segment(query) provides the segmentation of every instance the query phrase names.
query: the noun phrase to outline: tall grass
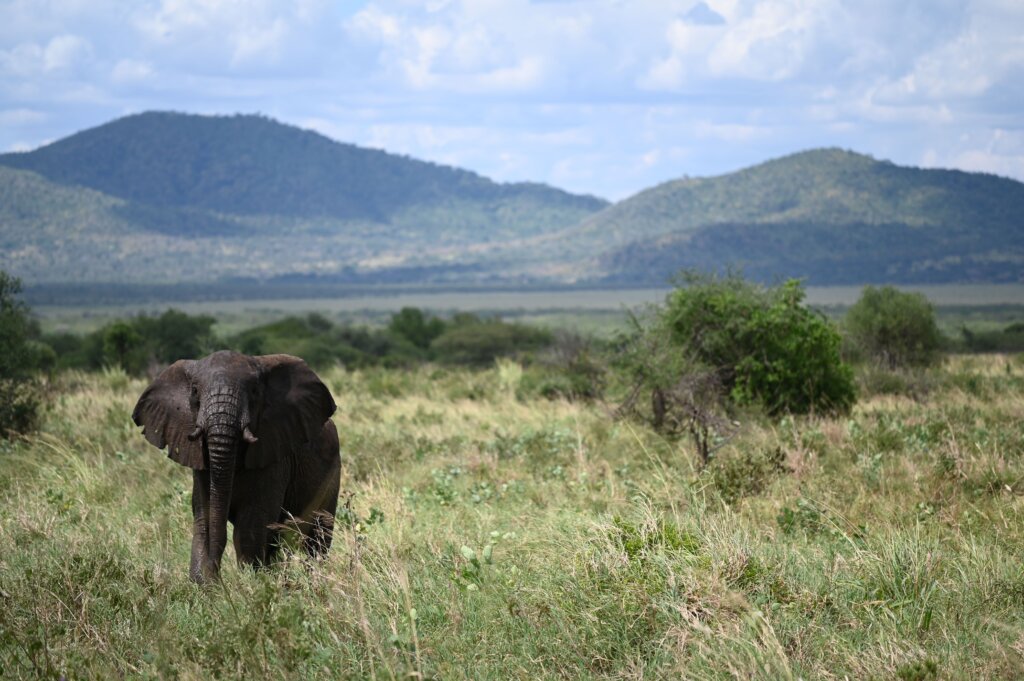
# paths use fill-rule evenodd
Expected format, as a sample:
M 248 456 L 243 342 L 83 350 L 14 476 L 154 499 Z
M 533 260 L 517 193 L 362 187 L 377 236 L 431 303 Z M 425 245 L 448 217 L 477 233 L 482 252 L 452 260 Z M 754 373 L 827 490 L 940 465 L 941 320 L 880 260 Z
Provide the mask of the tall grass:
M 189 473 L 148 446 L 127 417 L 144 383 L 116 373 L 58 376 L 42 433 L 0 446 L 0 676 L 199 678 L 902 678 L 1014 678 L 1024 673 L 1024 366 L 998 358 L 958 360 L 930 377 L 927 390 L 865 395 L 850 418 L 748 421 L 703 472 L 685 443 L 670 442 L 637 425 L 612 422 L 602 407 L 523 398 L 517 368 L 506 364 L 481 372 L 439 370 L 328 372 L 325 377 L 336 398 L 344 461 L 343 495 L 334 549 L 316 566 L 293 557 L 261 573 L 226 567 L 222 586 L 199 588 L 187 581 L 191 492 Z

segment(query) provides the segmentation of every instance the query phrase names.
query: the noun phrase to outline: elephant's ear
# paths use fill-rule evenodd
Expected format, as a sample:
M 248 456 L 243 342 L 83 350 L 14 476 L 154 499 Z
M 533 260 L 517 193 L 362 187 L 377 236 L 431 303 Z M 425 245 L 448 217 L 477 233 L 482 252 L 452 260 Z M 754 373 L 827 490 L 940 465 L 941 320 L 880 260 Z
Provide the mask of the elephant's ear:
M 190 382 L 188 374 L 195 360 L 179 360 L 164 370 L 141 395 L 132 414 L 133 423 L 144 428 L 143 433 L 150 443 L 160 449 L 167 447 L 169 457 L 178 463 L 199 470 L 205 468 L 201 440 L 190 441 L 187 436 L 194 430 L 194 421 L 189 402 L 189 392 Z
M 249 445 L 246 454 L 246 468 L 259 468 L 269 465 L 283 452 L 288 451 L 298 454 L 313 440 L 337 408 L 327 387 L 302 359 L 290 355 L 278 354 L 253 358 L 261 367 L 264 392 L 262 413 L 255 434 L 258 441 Z

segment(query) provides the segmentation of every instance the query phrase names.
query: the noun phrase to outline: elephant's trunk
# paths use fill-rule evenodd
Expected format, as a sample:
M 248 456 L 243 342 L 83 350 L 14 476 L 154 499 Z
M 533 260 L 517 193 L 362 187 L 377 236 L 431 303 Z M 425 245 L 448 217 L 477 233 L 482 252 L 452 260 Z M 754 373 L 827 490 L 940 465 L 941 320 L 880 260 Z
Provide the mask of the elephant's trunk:
M 239 445 L 241 401 L 238 395 L 230 391 L 213 396 L 208 403 L 204 427 L 209 455 L 210 485 L 208 524 L 208 562 L 204 569 L 205 577 L 216 579 L 218 575 L 222 556 L 226 546 L 226 525 L 231 501 L 232 487 Z

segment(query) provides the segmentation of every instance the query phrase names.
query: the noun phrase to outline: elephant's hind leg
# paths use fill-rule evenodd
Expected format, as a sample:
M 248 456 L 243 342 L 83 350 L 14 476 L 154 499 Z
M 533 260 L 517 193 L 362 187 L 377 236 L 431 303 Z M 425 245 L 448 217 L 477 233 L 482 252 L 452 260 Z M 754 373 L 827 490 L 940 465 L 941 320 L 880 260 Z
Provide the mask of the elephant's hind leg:
M 310 529 L 303 539 L 304 548 L 309 557 L 314 558 L 326 556 L 332 544 L 334 523 L 334 510 L 325 510 L 316 512 L 310 524 Z
M 260 513 L 256 512 L 239 513 L 233 532 L 233 541 L 236 557 L 240 566 L 248 566 L 259 567 L 267 564 L 268 556 L 269 530 L 266 522 Z
M 240 565 L 262 566 L 271 561 L 276 554 L 279 537 L 278 521 L 286 484 L 283 470 L 267 474 L 267 469 L 243 470 L 236 474 L 235 488 L 239 492 L 232 498 L 232 512 L 230 518 L 234 526 L 233 538 L 236 557 Z

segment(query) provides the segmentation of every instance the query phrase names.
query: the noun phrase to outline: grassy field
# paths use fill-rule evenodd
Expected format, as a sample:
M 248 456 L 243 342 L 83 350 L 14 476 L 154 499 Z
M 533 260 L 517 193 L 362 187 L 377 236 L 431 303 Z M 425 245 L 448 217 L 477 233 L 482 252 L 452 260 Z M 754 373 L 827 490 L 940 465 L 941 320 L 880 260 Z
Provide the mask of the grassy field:
M 119 373 L 59 375 L 51 384 L 53 402 L 41 434 L 0 445 L 0 677 L 136 678 L 826 678 L 1020 678 L 1024 669 L 1024 365 L 1019 358 L 991 357 L 950 359 L 940 371 L 893 385 L 905 394 L 864 395 L 848 418 L 742 419 L 739 433 L 719 449 L 708 470 L 698 471 L 688 443 L 666 441 L 639 425 L 611 420 L 605 406 L 546 401 L 527 394 L 518 366 L 506 362 L 484 372 L 434 369 L 325 373 L 338 403 L 346 500 L 331 554 L 313 567 L 294 559 L 258 574 L 227 566 L 221 587 L 200 588 L 188 582 L 190 476 L 145 442 L 127 416 L 145 383 Z

